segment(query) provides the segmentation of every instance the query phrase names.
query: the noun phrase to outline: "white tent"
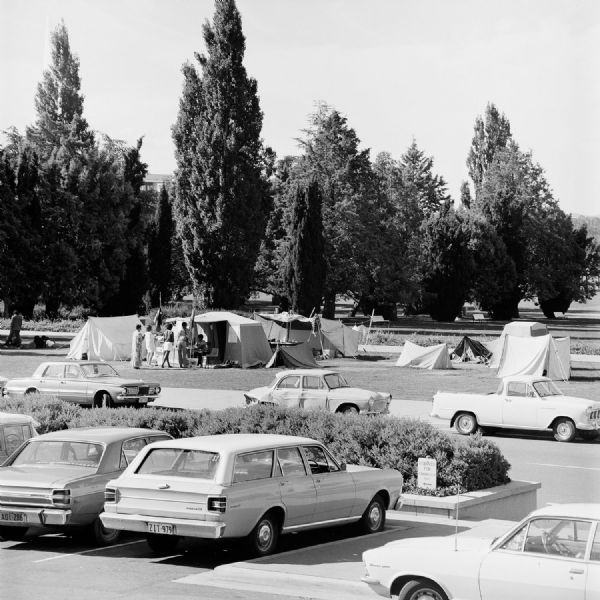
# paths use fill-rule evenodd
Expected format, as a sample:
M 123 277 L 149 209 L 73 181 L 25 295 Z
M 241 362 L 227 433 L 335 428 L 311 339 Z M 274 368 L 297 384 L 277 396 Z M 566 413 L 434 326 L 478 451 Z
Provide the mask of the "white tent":
M 85 324 L 70 343 L 70 349 L 66 359 L 81 360 L 83 356 L 87 355 L 88 360 L 127 360 L 131 359 L 132 335 L 137 325 L 142 323 L 137 315 L 115 317 L 89 317 Z
M 503 339 L 503 346 L 499 362 L 497 377 L 503 377 L 521 375 L 547 376 L 553 379 L 567 380 L 570 376 L 570 338 L 554 338 L 550 335 L 532 337 L 528 338 L 508 335 Z
M 499 367 L 504 345 L 504 340 L 507 335 L 523 338 L 539 337 L 548 335 L 548 331 L 546 325 L 538 322 L 518 321 L 513 321 L 505 325 L 499 338 L 491 342 L 484 343 L 485 345 L 492 354 L 489 364 L 490 369 Z
M 453 369 L 450 359 L 448 349 L 445 343 L 427 347 L 422 347 L 407 340 L 404 345 L 401 353 L 396 363 L 396 366 L 410 366 L 415 368 L 428 369 Z
M 267 363 L 272 357 L 272 352 L 261 324 L 251 319 L 227 311 L 214 311 L 201 314 L 195 316 L 194 320 L 199 326 L 198 334 L 202 333 L 211 347 L 218 352 L 218 357 L 221 362 L 233 361 L 238 363 L 245 368 Z M 189 322 L 189 318 L 167 319 L 170 322 L 175 322 L 174 331 L 176 340 L 182 322 Z

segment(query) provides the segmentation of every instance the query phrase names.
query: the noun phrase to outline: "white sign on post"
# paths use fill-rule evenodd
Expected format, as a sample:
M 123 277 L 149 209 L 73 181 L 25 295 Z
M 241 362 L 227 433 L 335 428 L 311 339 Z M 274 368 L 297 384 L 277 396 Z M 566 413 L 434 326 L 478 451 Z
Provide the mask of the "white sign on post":
M 419 488 L 436 490 L 437 486 L 437 463 L 435 459 L 427 458 L 418 458 L 418 476 L 417 485 Z

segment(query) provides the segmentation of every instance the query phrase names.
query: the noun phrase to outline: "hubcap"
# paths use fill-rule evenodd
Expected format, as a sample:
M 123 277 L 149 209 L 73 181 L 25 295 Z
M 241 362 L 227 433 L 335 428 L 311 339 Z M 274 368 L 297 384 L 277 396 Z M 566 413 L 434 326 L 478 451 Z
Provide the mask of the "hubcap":
M 441 596 L 433 590 L 426 589 L 421 591 L 414 596 L 413 596 L 412 600 L 441 600 Z
M 462 430 L 467 431 L 471 429 L 471 419 L 468 417 L 461 417 L 460 422 L 460 427 Z
M 379 504 L 374 504 L 371 508 L 369 514 L 369 518 L 372 529 L 376 529 L 379 525 L 381 520 L 381 510 Z
M 560 423 L 557 429 L 558 433 L 561 437 L 567 437 L 570 435 L 571 431 L 571 427 L 566 423 Z
M 260 547 L 263 548 L 268 547 L 270 543 L 272 536 L 271 526 L 267 523 L 262 523 L 259 528 L 257 536 Z

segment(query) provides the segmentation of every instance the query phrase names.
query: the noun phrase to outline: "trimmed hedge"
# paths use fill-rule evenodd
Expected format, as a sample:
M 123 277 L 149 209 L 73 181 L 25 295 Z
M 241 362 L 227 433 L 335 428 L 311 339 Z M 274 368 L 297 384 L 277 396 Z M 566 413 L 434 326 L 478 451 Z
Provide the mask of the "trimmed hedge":
M 145 427 L 165 431 L 177 438 L 228 433 L 264 433 L 305 436 L 322 441 L 335 456 L 349 464 L 398 469 L 405 478 L 404 492 L 441 496 L 454 495 L 458 483 L 462 492 L 488 488 L 508 482 L 510 465 L 495 444 L 478 436 L 455 438 L 420 420 L 390 417 L 356 417 L 317 411 L 305 411 L 262 406 L 247 408 L 230 408 L 213 412 L 206 410 L 196 411 L 147 408 L 97 409 L 89 410 L 54 399 L 39 397 L 15 401 L 7 400 L 0 401 L 0 410 L 30 414 L 40 423 L 40 433 L 74 427 L 97 426 L 118 426 Z M 417 461 L 421 456 L 437 459 L 438 485 L 437 491 L 417 489 Z

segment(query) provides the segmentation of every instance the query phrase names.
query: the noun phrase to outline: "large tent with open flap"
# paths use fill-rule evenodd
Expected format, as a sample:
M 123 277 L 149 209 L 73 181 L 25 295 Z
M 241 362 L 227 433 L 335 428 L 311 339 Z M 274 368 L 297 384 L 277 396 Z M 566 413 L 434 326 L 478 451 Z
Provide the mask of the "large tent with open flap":
M 287 368 L 317 368 L 318 366 L 314 358 L 311 347 L 305 342 L 293 345 L 281 345 L 277 347 L 271 359 L 265 366 L 268 368 L 283 366 Z
M 406 367 L 408 366 L 418 368 L 431 370 L 436 369 L 453 369 L 450 359 L 448 349 L 445 343 L 427 347 L 423 347 L 406 340 L 404 344 L 402 351 L 396 363 L 396 366 Z
M 114 317 L 89 317 L 87 321 L 70 343 L 70 349 L 67 355 L 67 359 L 81 360 L 85 356 L 90 360 L 102 360 L 106 361 L 127 360 L 131 359 L 132 335 L 137 325 L 142 324 L 137 315 Z
M 454 360 L 462 362 L 472 362 L 487 363 L 492 353 L 482 343 L 467 336 L 464 336 L 452 352 L 450 357 Z

